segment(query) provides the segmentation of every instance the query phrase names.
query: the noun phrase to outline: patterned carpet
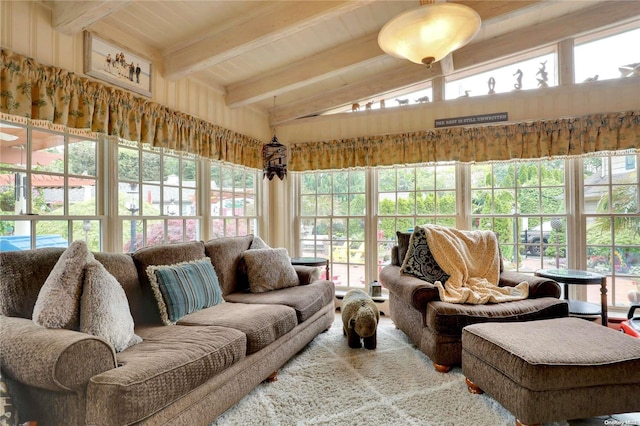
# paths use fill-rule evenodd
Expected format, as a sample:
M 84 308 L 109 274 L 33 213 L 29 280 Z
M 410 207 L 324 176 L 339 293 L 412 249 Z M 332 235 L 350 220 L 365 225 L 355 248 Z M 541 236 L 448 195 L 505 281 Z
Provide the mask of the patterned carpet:
M 473 395 L 468 392 L 459 367 L 444 375 L 434 370 L 429 359 L 408 342 L 407 337 L 387 318 L 382 318 L 378 331 L 378 345 L 377 350 L 349 349 L 343 334 L 339 314 L 330 331 L 322 334 L 282 368 L 276 382 L 261 384 L 242 400 L 216 420 L 212 425 L 409 425 L 452 426 L 465 425 L 480 426 L 515 425 L 515 418 L 487 395 Z M 558 422 L 553 425 L 568 425 L 568 422 Z

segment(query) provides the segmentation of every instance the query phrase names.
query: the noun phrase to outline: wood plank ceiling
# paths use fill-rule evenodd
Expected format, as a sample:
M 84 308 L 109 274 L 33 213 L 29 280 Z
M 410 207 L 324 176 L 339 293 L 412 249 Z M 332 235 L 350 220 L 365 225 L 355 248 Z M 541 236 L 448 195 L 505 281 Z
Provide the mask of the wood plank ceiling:
M 486 63 L 600 28 L 640 19 L 640 1 L 569 0 L 557 1 L 524 0 L 490 1 L 475 0 L 454 1 L 474 8 L 482 18 L 482 29 L 471 43 L 454 52 L 431 69 L 386 55 L 377 45 L 377 33 L 387 21 L 405 11 L 419 6 L 419 0 L 301 1 L 151 1 L 129 0 L 91 1 L 41 0 L 51 8 L 54 29 L 68 35 L 88 30 L 151 59 L 168 81 L 190 77 L 224 92 L 228 107 L 252 106 L 268 112 L 272 125 L 282 125 L 302 117 L 313 116 L 351 104 L 391 95 L 399 90 L 437 77 L 472 69 Z M 277 109 L 272 107 L 277 96 Z

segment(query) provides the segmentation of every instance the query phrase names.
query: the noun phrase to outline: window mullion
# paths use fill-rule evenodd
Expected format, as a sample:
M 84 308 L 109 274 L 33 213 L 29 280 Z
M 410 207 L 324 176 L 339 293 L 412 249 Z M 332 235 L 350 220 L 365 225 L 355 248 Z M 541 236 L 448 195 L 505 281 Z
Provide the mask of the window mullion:
M 471 170 L 470 165 L 458 163 L 456 166 L 456 192 L 458 195 L 456 198 L 456 227 L 459 229 L 471 229 L 471 218 L 469 213 L 471 210 L 471 197 L 470 193 L 471 189 Z
M 378 253 L 377 232 L 378 215 L 376 209 L 377 197 L 377 193 L 375 183 L 375 170 L 372 168 L 368 168 L 365 173 L 365 201 L 366 205 L 365 224 L 365 279 L 365 290 L 368 290 L 368 286 L 375 276 L 377 280 Z

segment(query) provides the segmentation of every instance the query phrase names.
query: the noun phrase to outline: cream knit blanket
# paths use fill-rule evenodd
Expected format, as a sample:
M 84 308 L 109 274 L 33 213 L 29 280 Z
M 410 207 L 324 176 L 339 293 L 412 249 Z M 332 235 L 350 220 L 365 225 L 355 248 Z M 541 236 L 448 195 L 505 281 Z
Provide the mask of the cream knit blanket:
M 446 286 L 439 281 L 433 283 L 438 289 L 441 301 L 453 303 L 482 304 L 503 302 L 526 299 L 528 295 L 528 282 L 522 282 L 514 287 L 499 287 L 499 251 L 497 238 L 492 231 L 466 231 L 435 225 L 427 225 L 422 227 L 425 231 L 429 248 L 435 260 L 443 271 L 451 276 L 446 282 Z

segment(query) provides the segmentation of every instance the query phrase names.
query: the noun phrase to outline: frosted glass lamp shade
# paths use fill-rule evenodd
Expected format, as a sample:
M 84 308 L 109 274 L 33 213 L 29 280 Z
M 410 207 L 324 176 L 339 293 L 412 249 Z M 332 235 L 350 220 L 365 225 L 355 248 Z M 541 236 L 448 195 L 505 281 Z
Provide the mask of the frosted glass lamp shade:
M 379 33 L 378 43 L 382 50 L 392 56 L 407 59 L 415 63 L 429 65 L 440 60 L 453 51 L 465 45 L 478 33 L 481 23 L 481 18 L 474 10 L 464 5 L 452 3 L 433 3 L 402 13 L 386 23 Z

